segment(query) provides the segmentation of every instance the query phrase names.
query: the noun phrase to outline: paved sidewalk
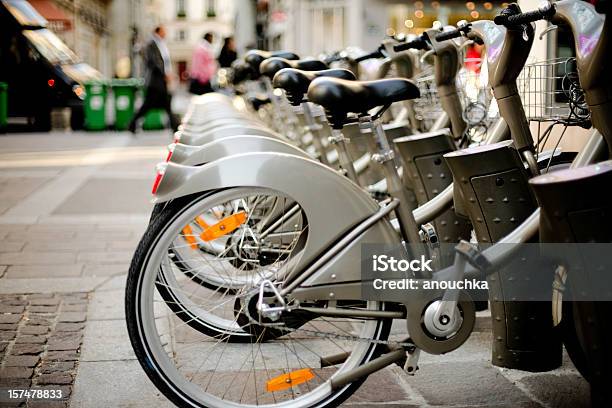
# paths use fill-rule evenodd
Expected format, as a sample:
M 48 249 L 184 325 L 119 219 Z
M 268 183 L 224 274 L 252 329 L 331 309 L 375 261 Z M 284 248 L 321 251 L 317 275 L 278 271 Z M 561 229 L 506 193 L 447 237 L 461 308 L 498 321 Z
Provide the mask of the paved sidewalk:
M 164 156 L 163 147 L 171 140 L 168 132 L 142 133 L 135 138 L 126 133 L 80 133 L 24 134 L 0 137 L 0 322 L 0 387 L 44 387 L 61 389 L 69 399 L 55 402 L 28 402 L 28 406 L 115 407 L 159 407 L 172 406 L 149 381 L 132 353 L 124 321 L 123 300 L 126 272 L 135 247 L 146 225 L 151 207 L 149 201 L 154 165 Z M 490 365 L 490 335 L 484 330 L 474 334 L 462 348 L 445 356 L 423 356 L 416 376 L 408 376 L 398 367 L 390 367 L 370 377 L 359 391 L 345 403 L 346 407 L 588 407 L 588 388 L 567 359 L 561 369 L 541 374 L 499 369 Z M 394 331 L 402 333 L 404 325 L 399 321 Z
M 123 316 L 123 288 L 128 265 L 136 245 L 146 225 L 150 211 L 150 191 L 155 165 L 164 155 L 164 146 L 171 140 L 168 132 L 143 133 L 134 138 L 126 133 L 103 133 L 45 134 L 24 134 L 0 137 L 3 147 L 0 151 L 0 315 L 0 353 L 1 358 L 0 387 L 13 386 L 24 388 L 43 386 L 62 389 L 75 407 L 138 406 L 171 406 L 148 381 L 131 351 Z M 50 406 L 48 400 L 36 406 Z M 83 304 L 73 304 L 75 297 Z M 67 402 L 56 402 L 57 407 Z M 67 352 L 55 351 L 59 347 Z
M 2 365 L 0 369 L 0 387 L 24 389 L 38 388 L 59 390 L 63 401 L 53 405 L 63 406 L 71 396 L 83 335 L 87 313 L 88 293 L 78 293 L 48 294 L 15 295 L 0 295 L 0 350 L 3 354 Z M 15 406 L 25 401 L 25 397 L 13 402 Z M 27 405 L 45 406 L 47 401 L 41 402 Z

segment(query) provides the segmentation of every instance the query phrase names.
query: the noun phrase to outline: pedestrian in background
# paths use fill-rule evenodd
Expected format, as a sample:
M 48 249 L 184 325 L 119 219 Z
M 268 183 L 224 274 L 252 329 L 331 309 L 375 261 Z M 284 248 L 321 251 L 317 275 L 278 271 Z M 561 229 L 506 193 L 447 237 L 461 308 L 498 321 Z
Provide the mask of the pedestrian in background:
M 192 63 L 190 74 L 189 92 L 198 95 L 204 94 L 213 91 L 211 81 L 217 70 L 217 65 L 212 46 L 213 38 L 213 34 L 209 32 L 203 36 L 202 41 L 196 47 L 193 54 Z
M 227 68 L 231 67 L 232 62 L 237 59 L 237 55 L 234 38 L 230 36 L 224 39 L 224 43 L 219 55 L 218 60 L 220 67 Z
M 129 125 L 129 130 L 134 134 L 136 130 L 136 123 L 138 119 L 146 115 L 149 110 L 157 108 L 164 109 L 167 113 L 173 130 L 178 129 L 178 122 L 171 109 L 171 96 L 168 90 L 168 87 L 171 80 L 172 68 L 169 52 L 165 42 L 166 32 L 164 26 L 157 26 L 154 31 L 151 39 L 146 46 L 143 54 L 145 74 L 145 95 L 143 103 L 132 119 Z

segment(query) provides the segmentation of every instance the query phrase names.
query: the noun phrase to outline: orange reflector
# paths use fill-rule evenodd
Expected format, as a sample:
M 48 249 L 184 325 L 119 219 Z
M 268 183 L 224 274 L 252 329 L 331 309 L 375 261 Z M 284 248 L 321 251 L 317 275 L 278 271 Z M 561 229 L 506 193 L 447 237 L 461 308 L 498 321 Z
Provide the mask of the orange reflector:
M 195 220 L 196 222 L 201 228 L 206 229 L 210 227 L 204 220 L 201 216 L 198 216 Z
M 232 232 L 245 222 L 247 217 L 246 213 L 243 211 L 238 213 L 231 215 L 223 219 L 219 222 L 211 226 L 204 231 L 200 236 L 203 241 L 211 241 Z
M 269 392 L 281 391 L 308 381 L 312 380 L 315 376 L 311 369 L 305 368 L 286 374 L 284 374 L 267 381 L 266 384 L 266 391 Z
M 198 248 L 197 241 L 193 233 L 193 231 L 190 225 L 188 225 L 183 228 L 182 232 L 186 241 L 191 245 L 189 246 L 193 249 L 197 249 Z

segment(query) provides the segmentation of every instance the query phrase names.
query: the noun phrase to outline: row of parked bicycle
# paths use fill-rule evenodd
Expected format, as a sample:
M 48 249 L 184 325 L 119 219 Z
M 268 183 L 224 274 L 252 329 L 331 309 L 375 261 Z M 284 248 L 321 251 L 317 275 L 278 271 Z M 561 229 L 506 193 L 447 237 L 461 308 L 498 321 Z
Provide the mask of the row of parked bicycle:
M 530 371 L 546 371 L 560 367 L 563 343 L 578 370 L 591 384 L 593 406 L 609 406 L 612 358 L 609 302 L 589 297 L 585 288 L 601 286 L 609 265 L 599 259 L 543 251 L 538 268 L 525 268 L 518 253 L 528 243 L 609 243 L 612 238 L 612 195 L 606 191 L 612 180 L 612 98 L 609 1 L 560 0 L 526 12 L 511 3 L 492 21 L 484 20 L 427 30 L 415 38 L 387 38 L 375 52 L 354 58 L 342 51 L 321 59 L 301 59 L 292 52 L 251 51 L 233 65 L 233 95 L 214 93 L 194 98 L 164 162 L 159 165 L 153 189 L 156 206 L 130 266 L 126 291 L 126 315 L 132 346 L 145 372 L 160 391 L 179 406 L 222 407 L 261 405 L 291 407 L 338 406 L 371 374 L 391 364 L 400 364 L 409 375 L 417 372 L 420 353 L 443 354 L 459 348 L 472 333 L 476 310 L 491 308 L 493 365 Z M 435 258 L 436 271 L 415 272 L 410 278 L 456 281 L 487 278 L 489 295 L 452 289 L 444 291 L 385 293 L 382 298 L 363 290 L 362 255 L 367 243 L 398 249 L 407 257 Z M 527 63 L 538 19 L 569 26 L 575 41 L 576 57 Z M 569 125 L 590 129 L 590 138 L 577 154 L 558 149 Z M 524 284 L 546 286 L 546 299 L 529 300 L 507 296 Z M 378 80 L 358 81 L 360 64 L 367 59 L 381 59 Z M 475 43 L 485 46 L 483 59 L 465 59 L 465 49 Z M 390 334 L 393 320 L 406 324 L 405 336 Z

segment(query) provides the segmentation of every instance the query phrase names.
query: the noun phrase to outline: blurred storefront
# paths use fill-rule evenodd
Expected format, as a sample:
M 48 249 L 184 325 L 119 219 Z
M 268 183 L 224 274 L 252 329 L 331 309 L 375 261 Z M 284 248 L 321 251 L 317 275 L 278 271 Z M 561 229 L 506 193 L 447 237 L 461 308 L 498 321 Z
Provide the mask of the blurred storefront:
M 147 15 L 144 11 L 146 4 L 153 0 L 28 0 L 31 4 L 49 23 L 49 28 L 56 34 L 77 54 L 80 59 L 94 67 L 108 77 L 116 76 L 116 62 L 128 60 L 132 62 L 127 64 L 130 72 L 137 66 L 136 45 L 142 37 L 142 32 L 148 31 L 152 24 L 146 20 Z
M 57 34 L 64 33 L 72 29 L 72 19 L 51 0 L 29 0 L 29 2 L 49 23 L 48 27 Z
M 33 0 L 29 2 L 50 22 L 50 28 L 85 62 L 95 67 L 105 74 L 111 73 L 111 60 L 108 52 L 109 42 L 108 11 L 110 0 Z

